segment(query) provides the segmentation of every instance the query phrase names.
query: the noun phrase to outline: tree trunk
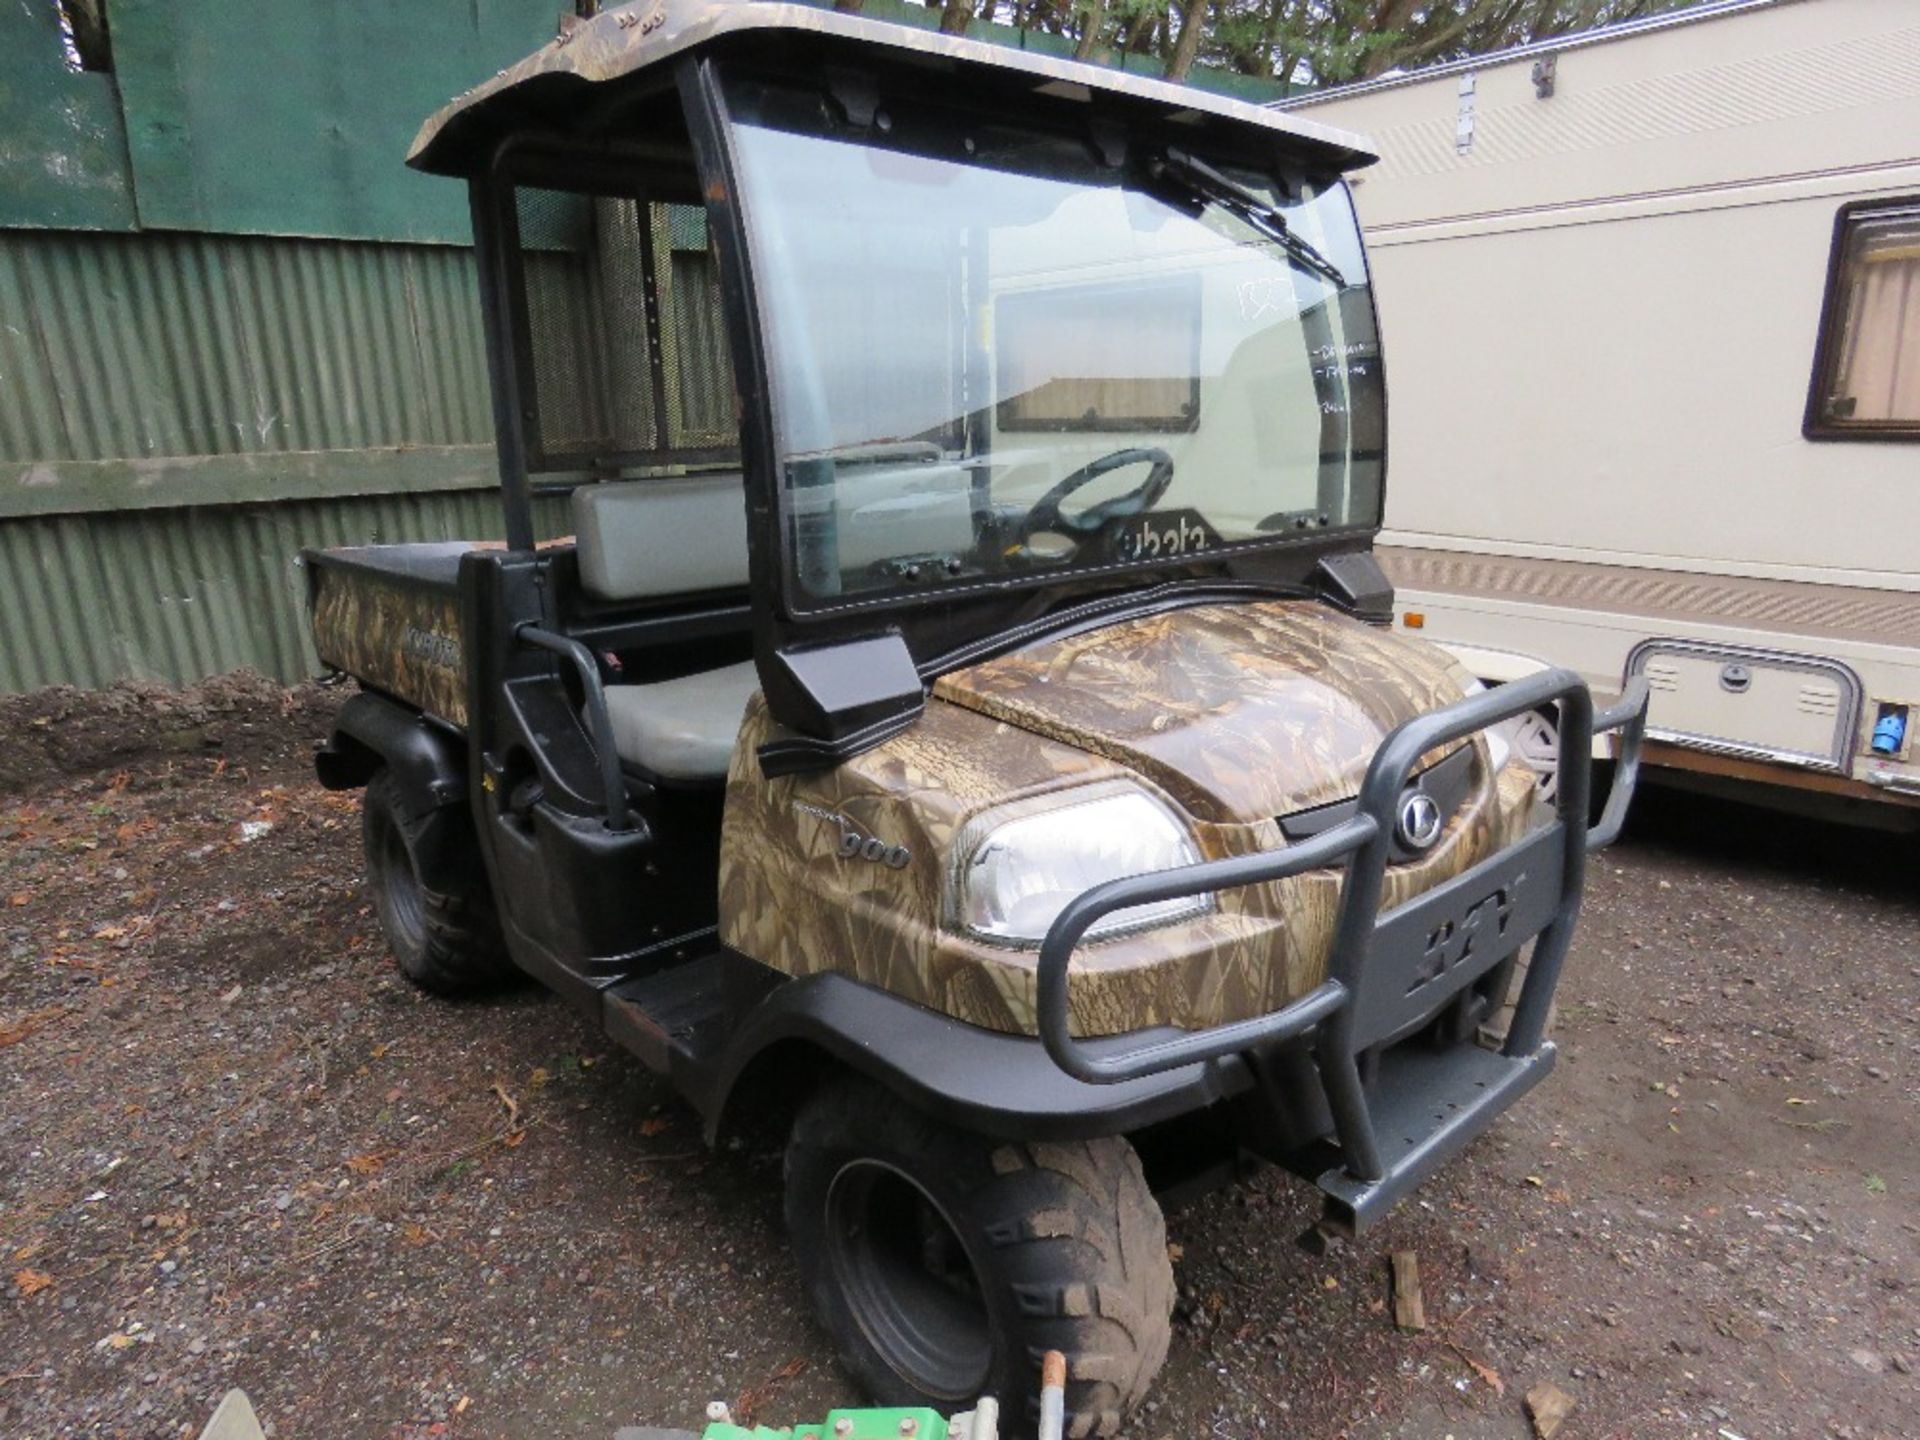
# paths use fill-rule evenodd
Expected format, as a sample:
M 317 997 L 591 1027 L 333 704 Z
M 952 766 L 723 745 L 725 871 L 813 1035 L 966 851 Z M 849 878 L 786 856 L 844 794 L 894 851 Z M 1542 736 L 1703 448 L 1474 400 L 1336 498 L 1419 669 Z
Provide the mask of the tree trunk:
M 863 9 L 865 0 L 835 0 L 834 9 L 841 12 L 850 13 L 858 13 Z
M 1074 50 L 1074 58 L 1078 60 L 1089 60 L 1100 45 L 1106 19 L 1107 0 L 1089 0 L 1084 13 L 1084 27 Z
M 1146 9 L 1136 16 L 1123 32 L 1121 49 L 1128 54 L 1138 53 L 1151 47 L 1153 28 L 1158 18 L 1158 12 L 1152 9 Z
M 1367 33 L 1376 36 L 1401 35 L 1402 44 L 1380 46 L 1367 50 L 1361 57 L 1359 71 L 1360 78 L 1373 78 L 1404 62 L 1408 50 L 1407 37 L 1402 33 L 1412 18 L 1418 0 L 1383 0 L 1366 27 Z
M 1280 38 L 1283 29 L 1290 28 L 1293 7 L 1289 0 L 1271 0 L 1264 17 L 1259 44 L 1260 67 L 1256 73 L 1264 77 L 1285 79 L 1278 75 L 1280 63 L 1287 58 L 1281 48 Z
M 940 32 L 952 35 L 965 35 L 973 19 L 973 0 L 945 0 L 941 13 L 939 28 Z
M 1165 79 L 1184 82 L 1198 55 L 1203 31 L 1209 8 L 1209 0 L 1186 0 L 1176 41 L 1164 72 Z

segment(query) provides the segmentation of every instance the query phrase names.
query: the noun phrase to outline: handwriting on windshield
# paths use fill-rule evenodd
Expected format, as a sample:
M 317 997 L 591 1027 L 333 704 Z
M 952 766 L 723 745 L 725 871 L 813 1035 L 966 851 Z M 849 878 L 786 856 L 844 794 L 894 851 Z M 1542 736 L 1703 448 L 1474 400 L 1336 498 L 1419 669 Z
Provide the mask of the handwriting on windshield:
M 1280 276 L 1242 281 L 1236 288 L 1242 319 L 1251 322 L 1270 315 L 1289 319 L 1298 309 L 1291 281 Z

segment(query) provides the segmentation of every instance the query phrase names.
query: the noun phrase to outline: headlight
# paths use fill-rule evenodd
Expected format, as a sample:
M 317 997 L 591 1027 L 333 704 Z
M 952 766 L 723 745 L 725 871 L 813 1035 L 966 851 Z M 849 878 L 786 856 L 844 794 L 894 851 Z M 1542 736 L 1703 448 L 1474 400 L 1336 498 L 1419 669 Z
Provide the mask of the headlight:
M 1200 856 L 1187 830 L 1159 800 L 1135 786 L 1120 782 L 1086 786 L 1064 798 L 1053 796 L 988 812 L 967 825 L 960 836 L 951 884 L 951 914 L 957 925 L 977 936 L 1007 945 L 1037 946 L 1065 906 L 1078 894 L 1102 882 L 1198 863 Z M 1201 896 L 1142 905 L 1114 912 L 1086 932 L 1089 939 L 1166 923 L 1212 909 L 1211 896 Z

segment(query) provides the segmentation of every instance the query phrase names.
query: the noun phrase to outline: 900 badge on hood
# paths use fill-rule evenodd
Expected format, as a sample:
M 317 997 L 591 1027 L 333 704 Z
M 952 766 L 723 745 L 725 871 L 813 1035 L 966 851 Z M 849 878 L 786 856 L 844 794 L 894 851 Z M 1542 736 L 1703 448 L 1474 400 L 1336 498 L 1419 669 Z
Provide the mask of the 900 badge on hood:
M 897 869 L 904 869 L 911 861 L 911 852 L 902 845 L 889 845 L 886 841 L 865 832 L 841 813 L 803 802 L 795 802 L 795 808 L 832 825 L 840 832 L 836 852 L 841 859 L 859 859 Z

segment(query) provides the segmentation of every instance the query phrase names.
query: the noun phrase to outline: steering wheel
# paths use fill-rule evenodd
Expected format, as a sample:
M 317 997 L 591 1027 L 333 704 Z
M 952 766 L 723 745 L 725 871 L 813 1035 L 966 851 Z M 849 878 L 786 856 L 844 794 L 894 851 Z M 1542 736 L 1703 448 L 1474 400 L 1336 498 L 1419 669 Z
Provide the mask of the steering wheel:
M 1080 539 L 1091 538 L 1115 519 L 1134 516 L 1150 510 L 1165 494 L 1174 476 L 1174 461 L 1166 450 L 1156 447 L 1136 447 L 1118 450 L 1089 462 L 1061 479 L 1034 504 L 1022 523 L 1022 533 L 1028 537 L 1038 532 L 1056 532 Z M 1130 491 L 1093 504 L 1071 518 L 1064 515 L 1059 507 L 1068 497 L 1106 472 L 1144 463 L 1152 467 L 1140 484 Z

